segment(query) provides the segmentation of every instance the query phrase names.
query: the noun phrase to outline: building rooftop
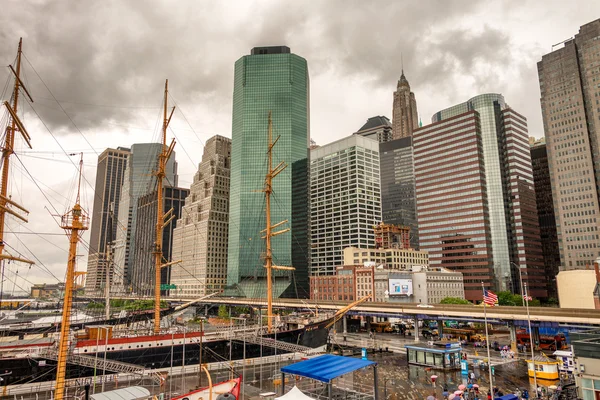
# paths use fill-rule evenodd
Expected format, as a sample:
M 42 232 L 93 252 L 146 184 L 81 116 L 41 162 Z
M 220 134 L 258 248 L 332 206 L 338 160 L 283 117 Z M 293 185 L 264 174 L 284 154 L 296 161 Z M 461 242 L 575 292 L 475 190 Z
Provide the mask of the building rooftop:
M 291 53 L 291 49 L 289 47 L 285 46 L 264 46 L 260 47 L 256 47 L 252 48 L 251 53 L 251 55 L 256 55 L 277 54 L 282 54 Z
M 377 116 L 369 118 L 368 118 L 367 122 L 356 132 L 359 132 L 379 127 L 384 126 L 392 127 L 392 125 L 390 121 L 387 117 L 383 116 Z

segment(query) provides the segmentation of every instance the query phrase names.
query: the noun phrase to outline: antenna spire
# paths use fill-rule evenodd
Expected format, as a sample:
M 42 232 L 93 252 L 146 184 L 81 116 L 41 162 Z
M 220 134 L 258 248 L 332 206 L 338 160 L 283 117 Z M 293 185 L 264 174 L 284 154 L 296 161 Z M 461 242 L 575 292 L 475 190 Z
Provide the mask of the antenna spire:
M 403 54 L 401 51 L 401 73 L 402 77 L 404 75 L 403 64 Z

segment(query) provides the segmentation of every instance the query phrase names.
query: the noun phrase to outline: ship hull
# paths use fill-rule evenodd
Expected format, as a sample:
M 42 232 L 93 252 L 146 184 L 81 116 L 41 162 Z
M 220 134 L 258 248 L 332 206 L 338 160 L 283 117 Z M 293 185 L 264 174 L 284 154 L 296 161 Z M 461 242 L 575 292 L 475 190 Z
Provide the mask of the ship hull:
M 198 343 L 189 343 L 185 345 L 177 344 L 170 346 L 164 346 L 126 349 L 106 352 L 107 359 L 142 366 L 147 369 L 157 369 L 182 366 L 198 364 L 200 360 L 200 347 Z M 230 346 L 230 340 L 208 340 L 202 344 L 202 363 L 212 363 L 233 360 L 239 360 L 244 358 L 248 359 L 288 353 L 282 350 L 251 343 L 245 343 L 240 340 L 232 340 Z M 6 358 L 0 359 L 0 363 L 4 370 L 12 371 L 12 375 L 6 376 L 8 385 L 55 380 L 56 361 L 38 357 L 28 357 L 26 358 Z M 327 320 L 307 327 L 265 335 L 265 337 L 274 338 L 281 341 L 313 348 L 318 348 L 327 344 L 328 337 Z M 67 379 L 81 378 L 94 376 L 94 369 L 77 365 L 69 364 L 67 368 Z M 96 353 L 86 353 L 87 356 L 98 357 L 100 365 L 105 356 L 105 351 Z M 103 375 L 100 367 L 96 370 L 96 375 Z M 108 375 L 117 371 L 106 371 Z

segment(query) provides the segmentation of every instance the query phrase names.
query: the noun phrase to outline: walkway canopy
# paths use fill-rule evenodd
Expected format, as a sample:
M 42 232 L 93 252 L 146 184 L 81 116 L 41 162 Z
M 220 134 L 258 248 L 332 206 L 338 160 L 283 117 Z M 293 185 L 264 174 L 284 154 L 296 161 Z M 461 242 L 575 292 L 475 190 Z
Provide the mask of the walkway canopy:
M 290 390 L 290 391 L 282 396 L 276 398 L 275 400 L 314 400 L 313 398 L 308 396 L 295 386 Z
M 138 386 L 129 387 L 100 393 L 93 394 L 89 397 L 93 400 L 128 400 L 147 399 L 150 395 L 150 391 L 144 387 Z
M 326 354 L 321 356 L 310 359 L 286 366 L 281 368 L 281 372 L 294 375 L 306 377 L 326 383 L 330 383 L 334 379 L 345 374 L 370 366 L 377 366 L 376 362 L 360 359 Z

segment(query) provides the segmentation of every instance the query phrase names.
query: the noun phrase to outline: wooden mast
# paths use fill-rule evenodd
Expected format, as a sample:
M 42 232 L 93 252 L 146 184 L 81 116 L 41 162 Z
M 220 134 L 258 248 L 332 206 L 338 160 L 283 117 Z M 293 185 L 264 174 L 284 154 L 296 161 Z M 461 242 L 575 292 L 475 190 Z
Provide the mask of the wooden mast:
M 163 180 L 166 175 L 165 172 L 167 162 L 171 155 L 176 142 L 173 140 L 168 148 L 166 144 L 166 139 L 167 129 L 175 108 L 172 109 L 170 115 L 167 115 L 168 101 L 168 78 L 165 82 L 163 111 L 162 146 L 158 161 L 158 169 L 154 174 L 157 179 L 157 208 L 156 239 L 154 248 L 155 262 L 155 282 L 154 305 L 154 334 L 160 334 L 160 297 L 161 275 L 161 268 L 171 265 L 177 262 L 162 264 L 162 251 L 163 229 L 168 224 L 174 219 L 173 209 L 169 210 L 165 215 L 163 204 Z
M 73 208 L 62 217 L 61 222 L 61 226 L 66 232 L 70 231 L 69 236 L 70 243 L 65 286 L 65 290 L 58 351 L 58 357 L 54 400 L 61 400 L 65 398 L 65 385 L 67 361 L 67 356 L 69 348 L 70 319 L 72 306 L 73 294 L 73 288 L 75 277 L 75 271 L 77 252 L 77 246 L 81 232 L 88 229 L 89 221 L 87 214 L 80 205 L 80 191 L 83 162 L 83 155 L 82 153 L 79 165 L 79 176 L 76 203 Z
M 12 105 L 6 100 L 3 105 L 7 108 L 12 120 L 6 128 L 6 132 L 4 145 L 2 149 L 2 175 L 0 187 L 0 260 L 4 261 L 6 259 L 34 264 L 34 262 L 26 259 L 9 255 L 4 253 L 5 244 L 4 239 L 6 213 L 11 214 L 27 223 L 27 219 L 9 207 L 9 205 L 15 207 L 24 213 L 29 214 L 27 210 L 12 200 L 8 195 L 8 184 L 10 161 L 10 157 L 14 152 L 15 136 L 15 132 L 20 132 L 27 145 L 31 148 L 30 142 L 31 138 L 17 115 L 19 94 L 21 88 L 33 103 L 32 99 L 20 78 L 21 69 L 22 47 L 22 38 L 19 39 L 16 66 L 15 70 L 11 64 L 10 68 L 15 76 L 15 80 L 12 99 Z M 4 262 L 2 265 L 2 275 L 4 272 Z
M 272 270 L 294 270 L 294 268 L 289 266 L 279 266 L 273 265 L 272 247 L 271 240 L 272 237 L 289 231 L 291 229 L 287 228 L 274 232 L 273 229 L 282 225 L 288 222 L 287 219 L 271 226 L 271 212 L 270 199 L 272 191 L 272 180 L 288 166 L 282 160 L 274 169 L 272 166 L 272 150 L 279 139 L 279 135 L 273 142 L 272 135 L 272 122 L 271 113 L 269 110 L 268 119 L 268 171 L 265 178 L 265 183 L 264 187 L 266 208 L 266 229 L 261 232 L 265 232 L 265 236 L 262 236 L 266 242 L 265 267 L 267 271 L 267 297 L 268 331 L 272 332 L 273 309 L 272 311 L 273 289 Z

